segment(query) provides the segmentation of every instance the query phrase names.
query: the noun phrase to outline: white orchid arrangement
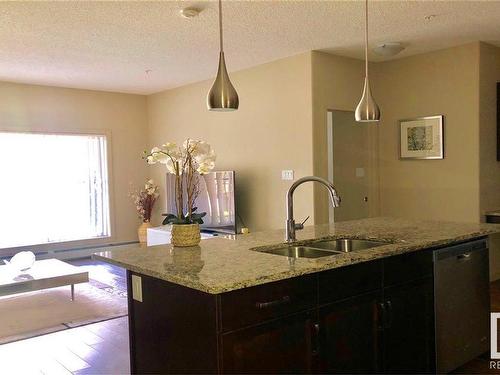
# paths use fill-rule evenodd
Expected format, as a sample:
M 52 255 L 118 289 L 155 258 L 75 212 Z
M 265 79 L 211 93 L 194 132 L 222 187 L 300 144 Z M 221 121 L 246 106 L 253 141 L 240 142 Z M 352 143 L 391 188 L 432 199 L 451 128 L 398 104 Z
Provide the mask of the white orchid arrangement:
M 160 147 L 154 147 L 150 153 L 145 152 L 145 158 L 148 164 L 164 164 L 168 172 L 175 175 L 176 210 L 177 215 L 167 214 L 162 224 L 192 224 L 196 223 L 201 224 L 206 213 L 196 213 L 195 201 L 199 193 L 198 177 L 211 171 L 215 166 L 216 154 L 210 145 L 204 141 L 187 139 L 180 148 L 174 143 L 168 143 L 164 144 Z M 187 207 L 184 207 L 183 193 L 186 192 L 187 198 Z
M 151 178 L 145 182 L 144 188 L 140 190 L 137 190 L 129 194 L 136 206 L 136 209 L 140 218 L 141 218 L 143 222 L 150 222 L 153 208 L 155 203 L 159 196 L 158 187 Z

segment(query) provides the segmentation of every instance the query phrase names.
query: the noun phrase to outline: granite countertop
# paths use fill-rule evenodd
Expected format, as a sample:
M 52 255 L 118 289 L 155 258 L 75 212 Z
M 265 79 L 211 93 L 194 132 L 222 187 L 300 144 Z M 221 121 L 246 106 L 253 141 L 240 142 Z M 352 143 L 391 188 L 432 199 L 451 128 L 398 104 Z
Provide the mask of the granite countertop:
M 383 246 L 347 253 L 312 259 L 300 258 L 291 262 L 287 257 L 249 250 L 256 247 L 277 245 L 284 242 L 284 230 L 259 232 L 223 238 L 219 237 L 202 241 L 199 246 L 187 248 L 175 248 L 171 245 L 160 245 L 148 247 L 144 245 L 117 247 L 110 251 L 94 254 L 94 258 L 120 266 L 135 272 L 154 277 L 208 293 L 216 294 L 302 275 L 432 247 L 441 246 L 488 235 L 500 231 L 500 225 L 490 224 L 460 223 L 412 220 L 379 217 L 324 225 L 309 226 L 297 233 L 298 241 L 327 238 L 365 238 L 393 242 Z

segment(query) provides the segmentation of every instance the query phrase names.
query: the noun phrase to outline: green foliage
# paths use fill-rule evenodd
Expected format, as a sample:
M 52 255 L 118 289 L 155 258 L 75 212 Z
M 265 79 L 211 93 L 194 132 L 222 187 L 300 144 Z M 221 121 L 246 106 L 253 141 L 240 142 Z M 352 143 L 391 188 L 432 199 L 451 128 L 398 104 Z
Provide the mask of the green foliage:
M 182 225 L 193 224 L 203 224 L 203 217 L 206 216 L 206 212 L 199 213 L 195 213 L 198 207 L 193 207 L 191 216 L 182 214 L 181 217 L 179 217 L 173 214 L 162 214 L 165 218 L 162 223 L 163 225 L 172 224 L 178 224 Z

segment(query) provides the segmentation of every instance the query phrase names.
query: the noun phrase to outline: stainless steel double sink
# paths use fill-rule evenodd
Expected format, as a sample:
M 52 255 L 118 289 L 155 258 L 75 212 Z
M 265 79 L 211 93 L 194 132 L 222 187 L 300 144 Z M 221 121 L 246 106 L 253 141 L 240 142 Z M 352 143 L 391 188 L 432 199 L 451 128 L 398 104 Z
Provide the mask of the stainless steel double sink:
M 343 239 L 338 239 L 319 241 L 309 243 L 302 245 L 286 245 L 282 247 L 272 248 L 266 247 L 252 249 L 256 251 L 295 258 L 316 258 L 362 250 L 389 244 L 389 242 L 385 242 L 373 240 L 361 239 L 353 239 L 345 238 Z

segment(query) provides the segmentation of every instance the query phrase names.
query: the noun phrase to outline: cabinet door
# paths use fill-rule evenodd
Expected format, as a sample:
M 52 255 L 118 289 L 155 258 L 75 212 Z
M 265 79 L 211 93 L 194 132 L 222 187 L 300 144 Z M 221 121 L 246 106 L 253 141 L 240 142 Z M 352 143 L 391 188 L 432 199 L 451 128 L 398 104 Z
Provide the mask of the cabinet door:
M 379 371 L 381 318 L 378 307 L 381 296 L 381 292 L 373 292 L 321 307 L 319 312 L 320 362 L 320 373 L 373 373 Z
M 427 278 L 402 285 L 384 289 L 385 313 L 384 346 L 384 372 L 393 373 L 429 373 L 434 371 L 434 336 L 433 291 L 432 278 Z
M 280 318 L 270 322 L 247 328 L 234 331 L 221 335 L 222 347 L 222 372 L 227 374 L 234 373 L 262 373 L 271 374 L 283 373 L 287 374 L 296 373 L 310 373 L 312 356 L 311 335 L 313 327 L 309 312 Z

